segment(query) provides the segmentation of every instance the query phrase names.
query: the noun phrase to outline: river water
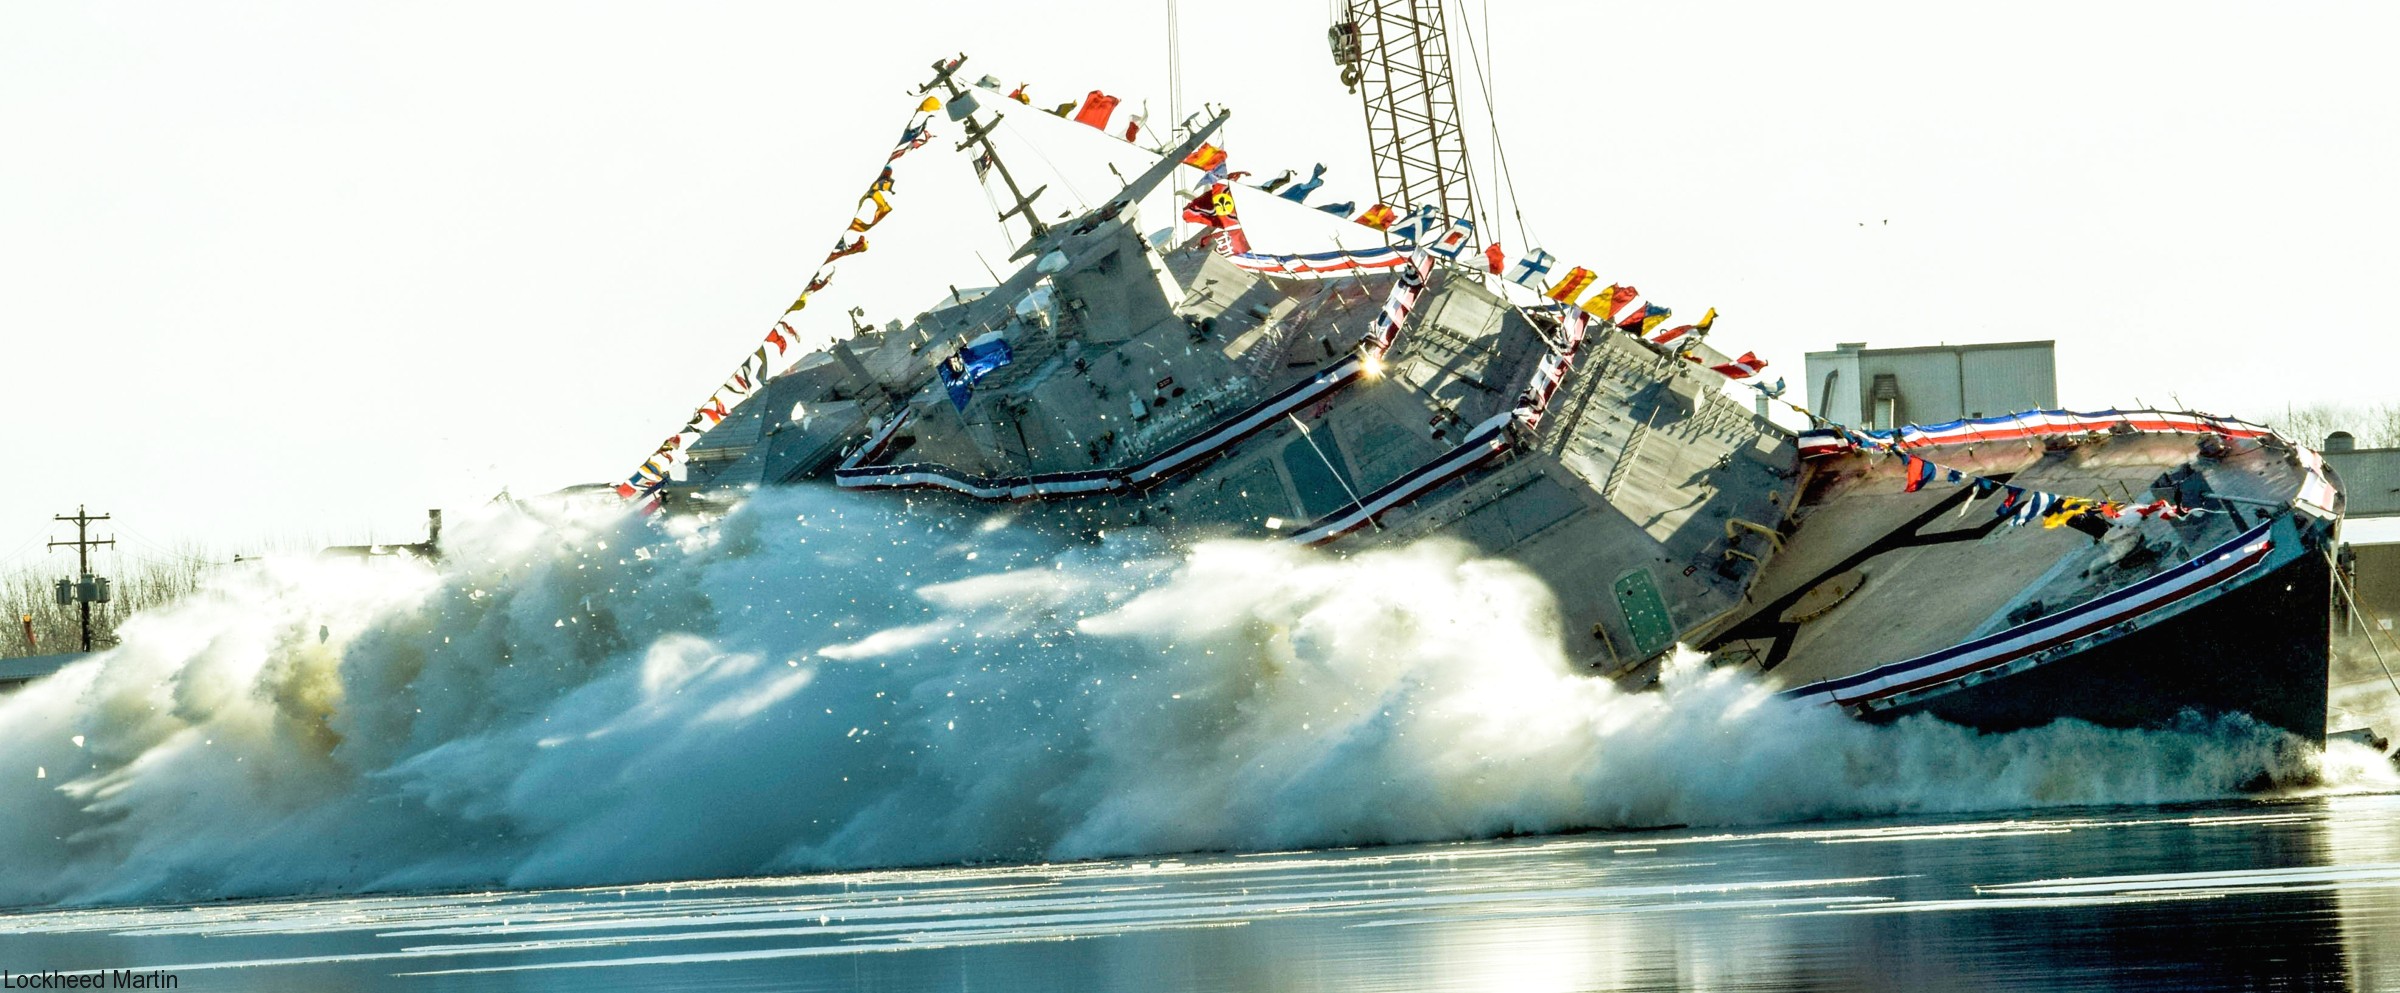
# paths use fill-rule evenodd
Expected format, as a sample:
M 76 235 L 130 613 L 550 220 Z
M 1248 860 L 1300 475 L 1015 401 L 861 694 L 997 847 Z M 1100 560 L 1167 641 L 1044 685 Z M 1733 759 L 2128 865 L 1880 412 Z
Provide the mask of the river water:
M 15 973 L 53 969 L 165 970 L 183 990 L 1144 990 L 1815 990 L 2393 989 L 2400 971 L 2400 795 L 2362 794 L 2137 808 L 2072 808 L 1968 818 L 1891 819 L 1736 831 L 1674 829 L 1371 848 L 813 875 L 638 886 L 30 912 L 0 916 L 0 967 Z
M 1145 532 L 1061 536 L 997 510 L 954 514 L 819 490 L 767 492 L 714 522 L 501 507 L 455 519 L 439 563 L 278 560 L 225 572 L 201 595 L 127 621 L 122 643 L 0 699 L 0 909 L 0 986 L 54 969 L 166 970 L 182 989 L 1309 989 L 2292 985 L 2284 979 L 2382 986 L 2377 949 L 2400 856 L 2386 824 L 2400 775 L 2361 745 L 2319 751 L 2240 718 L 2119 731 L 2072 723 L 1988 736 L 1922 718 L 1871 727 L 1684 652 L 1653 691 L 1624 692 L 1567 661 L 1547 585 L 1520 567 L 1444 541 L 1331 553 L 1247 540 L 1174 547 Z

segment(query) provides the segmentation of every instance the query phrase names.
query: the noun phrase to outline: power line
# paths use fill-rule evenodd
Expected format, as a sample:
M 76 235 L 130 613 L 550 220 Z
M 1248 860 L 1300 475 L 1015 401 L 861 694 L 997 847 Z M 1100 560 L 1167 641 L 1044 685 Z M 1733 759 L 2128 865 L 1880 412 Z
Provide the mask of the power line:
M 149 555 L 134 553 L 141 561 L 169 561 L 197 565 L 214 566 L 224 564 L 205 554 L 194 554 L 158 540 L 122 521 L 115 525 L 138 545 L 151 550 Z
M 0 562 L 12 560 L 22 553 L 33 547 L 36 543 L 44 539 L 39 533 L 25 538 L 4 553 L 0 553 Z

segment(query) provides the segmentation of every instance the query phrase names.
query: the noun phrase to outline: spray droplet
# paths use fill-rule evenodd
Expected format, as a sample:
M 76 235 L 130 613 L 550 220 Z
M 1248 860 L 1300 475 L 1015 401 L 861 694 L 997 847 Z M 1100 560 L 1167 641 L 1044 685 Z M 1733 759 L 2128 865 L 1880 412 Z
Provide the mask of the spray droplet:
M 76 747 L 80 748 L 85 745 L 85 736 L 81 735 L 73 735 L 70 740 Z
M 36 779 L 46 779 L 46 768 L 37 766 L 37 770 Z

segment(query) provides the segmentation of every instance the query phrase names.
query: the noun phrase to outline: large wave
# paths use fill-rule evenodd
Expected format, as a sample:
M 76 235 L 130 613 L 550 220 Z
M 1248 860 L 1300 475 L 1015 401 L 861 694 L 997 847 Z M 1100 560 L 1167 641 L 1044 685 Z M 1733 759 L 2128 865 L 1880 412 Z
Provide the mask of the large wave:
M 1771 698 L 1758 684 L 1683 658 L 1654 693 L 1623 694 L 1560 659 L 1549 593 L 1524 570 L 1440 540 L 1346 556 L 1255 542 L 1217 542 L 1176 553 L 1141 531 L 1070 542 L 995 516 L 958 517 L 821 489 L 764 493 L 709 527 L 598 514 L 563 522 L 505 509 L 454 526 L 439 564 L 281 560 L 225 577 L 201 597 L 127 622 L 122 644 L 0 702 L 0 904 L 149 901 L 354 890 L 590 884 L 845 867 L 1399 842 L 1597 827 L 1753 823 L 1839 816 L 2201 798 L 2310 773 L 2317 755 L 2278 733 L 2238 720 L 2141 733 L 2070 724 L 1992 737 L 1925 720 L 1878 728 Z

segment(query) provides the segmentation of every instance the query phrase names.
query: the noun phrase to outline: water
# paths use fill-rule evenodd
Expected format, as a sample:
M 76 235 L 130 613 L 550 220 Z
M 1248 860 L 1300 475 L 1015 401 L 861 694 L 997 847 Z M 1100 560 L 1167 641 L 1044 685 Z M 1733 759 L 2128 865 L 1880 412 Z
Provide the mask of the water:
M 870 872 L 666 885 L 53 912 L 0 917 L 0 967 L 167 969 L 185 990 L 1211 990 L 1962 989 L 2391 989 L 2400 973 L 2400 796 L 2372 794 L 2147 808 L 2077 808 L 1996 817 L 1892 820 L 1726 832 L 1689 829 L 1250 855 L 1117 860 L 1021 867 Z
M 0 701 L 0 907 L 33 908 L 0 943 L 0 968 L 190 966 L 185 982 L 310 989 L 383 985 L 521 988 L 784 982 L 980 985 L 1297 986 L 1450 984 L 1499 967 L 1624 968 L 1623 982 L 1713 983 L 1717 974 L 1858 978 L 1862 962 L 1928 968 L 1938 955 L 1883 951 L 1916 917 L 1849 907 L 1989 896 L 1972 888 L 2051 878 L 2329 865 L 2269 842 L 2337 833 L 2354 795 L 2277 808 L 2274 819 L 2148 824 L 2146 811 L 2081 817 L 2067 833 L 1971 832 L 1910 841 L 1791 836 L 1759 826 L 1804 821 L 2054 819 L 2094 806 L 2235 802 L 2246 786 L 2314 782 L 2347 795 L 2400 787 L 2389 767 L 2357 747 L 2320 754 L 2242 719 L 2127 732 L 2069 724 L 1995 737 L 1923 720 L 1872 728 L 1684 657 L 1657 692 L 1625 695 L 1560 659 L 1550 599 L 1534 576 L 1439 541 L 1347 556 L 1244 541 L 1173 551 L 1143 532 L 1063 539 L 997 511 L 980 517 L 821 490 L 762 495 L 716 525 L 496 509 L 455 523 L 440 567 L 289 560 L 226 575 L 208 595 L 128 622 L 122 645 Z M 866 875 L 877 867 L 1041 862 L 1298 849 L 1319 854 Z M 703 962 L 536 972 L 417 973 L 573 960 L 698 954 Z M 553 912 L 570 944 L 455 950 L 460 942 L 523 942 L 522 922 Z M 726 912 L 768 907 L 781 934 L 677 936 L 749 923 Z M 1457 841 L 1668 825 L 1699 831 L 1453 844 Z M 2128 911 L 2083 897 L 2061 903 L 2089 921 Z M 301 894 L 491 893 L 287 902 Z M 336 957 L 230 971 L 206 962 Z M 591 929 L 590 913 L 635 914 L 624 929 Z M 739 878 L 754 881 L 659 888 L 652 881 Z

